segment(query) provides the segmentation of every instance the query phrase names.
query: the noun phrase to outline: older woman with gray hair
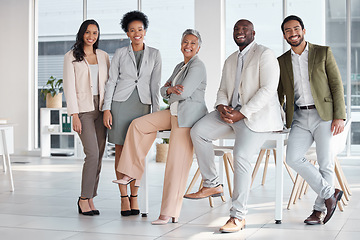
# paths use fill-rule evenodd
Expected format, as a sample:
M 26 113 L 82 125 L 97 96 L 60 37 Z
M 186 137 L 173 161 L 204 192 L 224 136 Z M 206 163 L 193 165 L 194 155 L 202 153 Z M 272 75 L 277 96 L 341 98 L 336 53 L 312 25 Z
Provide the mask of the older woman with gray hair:
M 122 154 L 117 170 L 125 176 L 121 179 L 112 181 L 115 183 L 126 185 L 133 181 L 138 186 L 144 171 L 144 166 L 143 162 L 156 137 L 158 131 L 171 129 L 169 145 L 169 149 L 165 171 L 163 192 L 161 209 L 159 218 L 151 223 L 157 225 L 166 224 L 171 220 L 176 223 L 180 213 L 183 197 L 186 187 L 187 180 L 193 157 L 193 146 L 190 135 L 190 129 L 195 123 L 207 113 L 204 97 L 206 85 L 206 70 L 204 65 L 197 55 L 200 49 L 201 43 L 201 38 L 199 32 L 192 29 L 188 29 L 183 33 L 181 43 L 181 51 L 183 54 L 184 60 L 176 66 L 170 78 L 160 90 L 162 96 L 168 100 L 171 108 L 143 116 L 132 121 L 127 133 Z

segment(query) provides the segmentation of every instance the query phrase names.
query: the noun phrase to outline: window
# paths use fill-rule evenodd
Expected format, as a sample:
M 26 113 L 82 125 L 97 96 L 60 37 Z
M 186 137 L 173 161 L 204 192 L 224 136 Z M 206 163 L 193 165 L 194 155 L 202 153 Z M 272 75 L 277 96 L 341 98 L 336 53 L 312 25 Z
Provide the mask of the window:
M 45 106 L 45 100 L 40 91 L 47 81 L 50 76 L 62 78 L 63 72 L 63 58 L 65 53 L 70 50 L 75 41 L 75 37 L 79 27 L 82 22 L 82 0 L 65 0 L 61 1 L 51 0 L 39 0 L 38 41 L 38 119 L 40 119 L 40 108 Z M 65 148 L 72 147 L 74 143 L 72 139 L 67 136 L 53 135 L 51 144 L 53 148 Z M 56 114 L 51 114 L 51 123 L 56 124 L 59 118 Z M 63 98 L 63 106 L 66 106 L 64 96 Z M 38 139 L 38 146 L 40 146 L 40 136 Z M 38 122 L 38 128 L 40 132 L 40 122 Z
M 58 78 L 62 78 L 63 70 L 63 58 L 65 53 L 69 51 L 75 42 L 76 34 L 83 20 L 83 0 L 65 0 L 61 1 L 51 0 L 38 0 L 39 6 L 39 28 L 38 41 L 39 45 L 38 58 L 38 76 L 39 108 L 45 107 L 45 102 L 43 98 L 40 94 L 40 91 L 50 76 L 54 76 Z M 162 72 L 162 83 L 164 83 L 170 76 L 176 64 L 183 60 L 180 48 L 181 35 L 185 29 L 194 27 L 194 0 L 173 1 L 157 0 L 142 1 L 142 11 L 148 16 L 150 24 L 145 41 L 148 45 L 159 49 L 161 53 L 163 65 Z M 94 19 L 99 23 L 101 34 L 100 39 L 99 48 L 105 51 L 109 54 L 111 59 L 116 49 L 127 45 L 130 43 L 126 35 L 121 28 L 120 23 L 122 17 L 127 11 L 137 10 L 138 6 L 138 0 L 105 0 L 101 1 L 91 0 L 87 0 L 87 19 Z M 52 148 L 60 147 L 64 148 L 73 146 L 73 141 L 66 136 L 53 136 Z M 58 116 L 53 115 L 54 125 Z M 63 107 L 67 106 L 63 97 Z
M 183 56 L 180 50 L 181 36 L 184 31 L 189 28 L 194 28 L 194 0 L 171 1 L 163 0 L 152 0 L 150 1 L 142 1 L 142 11 L 149 17 L 149 27 L 146 36 L 146 43 L 150 46 L 154 47 L 160 50 L 162 59 L 162 83 L 168 80 L 174 68 L 179 62 L 183 61 Z

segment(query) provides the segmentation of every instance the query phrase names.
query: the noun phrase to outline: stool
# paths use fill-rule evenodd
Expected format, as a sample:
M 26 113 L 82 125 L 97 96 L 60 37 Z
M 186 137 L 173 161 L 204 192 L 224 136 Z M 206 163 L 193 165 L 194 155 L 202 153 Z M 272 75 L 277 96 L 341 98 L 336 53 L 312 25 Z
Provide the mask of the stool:
M 264 185 L 265 183 L 269 159 L 271 150 L 273 151 L 274 161 L 276 165 L 276 150 L 272 148 L 262 148 L 259 153 L 252 175 L 251 187 L 253 183 L 259 168 L 266 151 L 266 153 L 265 164 L 263 172 L 263 176 L 262 180 L 261 185 Z M 286 169 L 293 183 L 295 182 L 295 179 L 292 172 L 290 168 L 285 161 L 285 157 L 283 162 Z

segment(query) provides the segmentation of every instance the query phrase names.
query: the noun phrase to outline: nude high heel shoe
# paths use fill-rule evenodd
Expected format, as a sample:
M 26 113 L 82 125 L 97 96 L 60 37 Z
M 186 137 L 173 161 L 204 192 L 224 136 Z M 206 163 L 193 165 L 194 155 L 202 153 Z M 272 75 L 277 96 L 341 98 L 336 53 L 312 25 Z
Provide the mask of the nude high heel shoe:
M 160 216 L 158 219 L 150 223 L 153 225 L 163 225 L 167 224 L 171 219 L 172 221 L 172 223 L 176 223 L 178 222 L 178 218 L 172 217 L 168 217 L 165 219 L 160 219 Z

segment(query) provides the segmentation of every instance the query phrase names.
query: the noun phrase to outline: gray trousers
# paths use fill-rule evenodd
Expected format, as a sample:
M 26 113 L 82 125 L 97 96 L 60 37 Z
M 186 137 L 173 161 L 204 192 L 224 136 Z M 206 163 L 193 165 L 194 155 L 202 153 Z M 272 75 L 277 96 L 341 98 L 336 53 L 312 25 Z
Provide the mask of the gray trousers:
M 235 143 L 233 152 L 234 158 L 234 186 L 232 202 L 232 207 L 230 210 L 230 216 L 243 219 L 247 213 L 247 202 L 249 194 L 251 179 L 252 168 L 250 160 L 255 157 L 255 154 L 259 151 L 265 140 L 264 139 L 268 133 L 260 133 L 250 130 L 245 124 L 243 120 L 237 122 L 233 124 L 228 124 L 221 119 L 219 112 L 213 111 L 205 116 L 195 124 L 191 130 L 191 136 L 198 163 L 204 182 L 204 187 L 215 187 L 219 184 L 219 180 L 214 161 L 214 153 L 212 141 L 216 140 L 234 132 L 235 134 Z
M 324 202 L 328 198 L 334 194 L 334 159 L 331 152 L 330 146 L 331 138 L 332 138 L 331 125 L 332 121 L 323 121 L 318 114 L 317 109 L 305 110 L 298 109 L 298 110 L 294 112 L 294 116 L 291 128 L 287 145 L 287 151 L 286 158 L 287 164 L 295 170 L 310 186 L 318 195 L 314 206 L 314 210 L 321 211 L 325 211 L 326 209 Z M 315 140 L 316 147 L 317 161 L 319 166 L 319 170 L 307 160 L 304 157 L 306 153 Z
M 88 198 L 92 198 L 96 196 L 101 168 L 102 161 L 102 157 L 104 152 L 106 140 L 106 128 L 103 124 L 103 113 L 99 111 L 99 97 L 94 95 L 94 102 L 95 110 L 90 112 L 80 113 L 79 116 L 81 122 L 82 128 L 82 132 L 79 136 L 81 140 L 83 147 L 85 155 L 82 174 L 81 193 L 81 197 Z

